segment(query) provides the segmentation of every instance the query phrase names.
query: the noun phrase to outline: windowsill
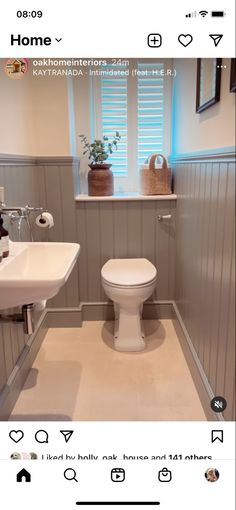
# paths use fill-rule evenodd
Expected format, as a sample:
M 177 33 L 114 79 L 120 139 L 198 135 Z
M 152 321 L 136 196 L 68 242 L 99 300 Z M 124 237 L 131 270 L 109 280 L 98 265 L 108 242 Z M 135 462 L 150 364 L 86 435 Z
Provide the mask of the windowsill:
M 75 197 L 75 201 L 79 202 L 94 201 L 147 201 L 154 200 L 158 201 L 169 200 L 174 200 L 178 199 L 176 194 L 162 195 L 141 195 L 137 193 L 133 192 L 133 193 L 129 192 L 131 193 L 117 193 L 111 196 L 89 196 L 86 194 L 80 194 L 76 196 Z

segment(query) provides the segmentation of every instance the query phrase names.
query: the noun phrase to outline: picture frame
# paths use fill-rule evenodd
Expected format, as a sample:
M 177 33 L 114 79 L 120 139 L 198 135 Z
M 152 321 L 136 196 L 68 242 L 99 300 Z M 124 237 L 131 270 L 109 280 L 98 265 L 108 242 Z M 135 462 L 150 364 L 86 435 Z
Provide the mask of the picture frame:
M 220 99 L 221 73 L 222 58 L 208 59 L 197 58 L 197 67 L 196 100 L 196 113 L 200 113 L 217 103 Z

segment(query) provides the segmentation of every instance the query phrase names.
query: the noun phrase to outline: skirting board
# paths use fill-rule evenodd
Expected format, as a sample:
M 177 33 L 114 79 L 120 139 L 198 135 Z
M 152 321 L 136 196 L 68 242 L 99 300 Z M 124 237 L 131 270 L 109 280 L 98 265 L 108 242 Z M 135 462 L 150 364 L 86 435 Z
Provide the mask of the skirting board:
M 26 379 L 29 371 L 33 364 L 47 331 L 49 327 L 81 327 L 83 320 L 113 320 L 113 308 L 112 304 L 104 303 L 82 303 L 79 308 L 69 309 L 49 309 L 45 310 L 37 327 L 37 331 L 30 337 L 6 385 L 0 395 L 0 421 L 7 421 L 16 402 Z M 144 309 L 144 319 L 172 319 L 185 357 L 187 362 L 206 415 L 209 421 L 225 420 L 220 412 L 217 416 L 211 411 L 210 402 L 214 395 L 192 343 L 175 302 L 167 302 L 146 303 Z M 20 416 L 19 420 L 28 419 Z
M 81 303 L 82 315 L 82 321 L 103 320 L 114 320 L 114 311 L 113 304 L 105 302 L 103 303 L 87 303 L 83 302 L 85 303 Z M 147 320 L 156 319 L 173 318 L 173 306 L 172 301 L 154 301 L 152 302 L 145 302 L 143 310 L 143 318 Z
M 77 308 L 47 308 L 46 323 L 47 328 L 77 328 L 82 326 L 82 313 L 81 306 Z
M 81 327 L 84 320 L 85 321 L 114 320 L 114 313 L 113 304 L 110 302 L 81 302 L 79 308 L 51 308 L 47 309 L 47 314 L 46 323 L 48 328 L 72 328 Z M 156 319 L 174 319 L 173 305 L 173 301 L 154 301 L 145 303 L 143 311 L 143 318 L 147 320 Z

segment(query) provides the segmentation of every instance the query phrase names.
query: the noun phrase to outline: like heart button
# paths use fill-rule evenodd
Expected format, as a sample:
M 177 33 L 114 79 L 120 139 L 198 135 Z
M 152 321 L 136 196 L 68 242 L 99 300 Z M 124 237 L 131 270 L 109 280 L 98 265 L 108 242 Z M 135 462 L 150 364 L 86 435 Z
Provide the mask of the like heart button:
M 21 440 L 24 436 L 24 434 L 22 430 L 11 430 L 9 434 L 9 437 L 16 443 L 20 442 Z
M 178 38 L 179 43 L 185 47 L 187 47 L 193 40 L 193 38 L 191 34 L 180 34 Z

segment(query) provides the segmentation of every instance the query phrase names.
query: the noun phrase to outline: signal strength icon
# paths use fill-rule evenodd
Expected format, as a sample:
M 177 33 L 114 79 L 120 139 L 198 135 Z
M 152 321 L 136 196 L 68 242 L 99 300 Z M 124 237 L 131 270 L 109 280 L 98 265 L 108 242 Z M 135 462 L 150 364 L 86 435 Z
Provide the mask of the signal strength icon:
M 195 10 L 194 12 L 186 14 L 185 16 L 188 18 L 192 17 L 196 17 L 197 16 L 197 12 Z
M 206 16 L 208 13 L 208 11 L 204 10 L 200 11 L 199 10 L 199 14 L 203 17 L 207 17 Z

